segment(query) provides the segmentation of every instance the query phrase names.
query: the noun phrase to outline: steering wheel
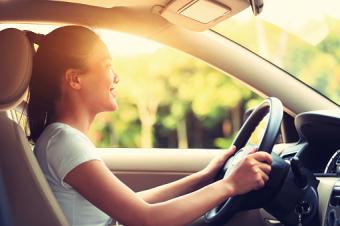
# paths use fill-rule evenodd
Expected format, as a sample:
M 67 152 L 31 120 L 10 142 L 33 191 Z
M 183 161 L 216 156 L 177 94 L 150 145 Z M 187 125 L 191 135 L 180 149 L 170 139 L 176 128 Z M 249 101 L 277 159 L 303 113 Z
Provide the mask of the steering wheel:
M 242 126 L 233 142 L 238 150 L 234 155 L 227 160 L 215 179 L 215 181 L 219 180 L 227 176 L 234 168 L 237 163 L 247 156 L 247 155 L 250 150 L 249 148 L 243 148 L 247 143 L 252 133 L 253 133 L 257 126 L 264 118 L 268 113 L 268 121 L 261 141 L 258 147 L 258 150 L 271 153 L 279 132 L 283 116 L 283 107 L 281 101 L 273 96 L 264 100 L 261 104 L 256 107 Z M 281 181 L 279 178 L 283 178 L 286 173 L 286 170 L 273 170 L 273 165 L 269 178 L 270 178 L 265 187 L 258 190 L 249 192 L 245 194 L 231 197 L 218 206 L 207 212 L 204 216 L 206 223 L 218 224 L 222 224 L 226 222 L 238 211 L 257 208 L 261 207 L 268 199 L 274 195 L 275 189 L 272 188 L 278 188 Z M 273 163 L 276 162 L 281 165 L 277 168 L 290 168 L 286 164 L 281 161 L 274 161 L 280 157 L 272 153 Z

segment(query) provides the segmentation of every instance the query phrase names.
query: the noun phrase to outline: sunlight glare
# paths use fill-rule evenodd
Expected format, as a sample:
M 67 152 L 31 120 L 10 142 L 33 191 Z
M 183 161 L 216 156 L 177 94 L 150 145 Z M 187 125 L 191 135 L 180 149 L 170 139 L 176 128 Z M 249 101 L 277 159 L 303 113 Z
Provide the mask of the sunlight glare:
M 9 28 L 15 28 L 21 30 L 27 30 L 35 32 L 42 34 L 46 34 L 59 27 L 61 26 L 59 25 L 55 24 L 32 24 L 26 23 L 28 24 L 20 23 L 16 24 L 12 23 L 14 24 L 0 24 L 0 30 L 6 29 Z
M 110 52 L 112 56 L 131 56 L 148 53 L 153 53 L 164 46 L 160 45 L 154 41 L 143 38 L 125 33 L 118 32 L 106 29 L 94 29 L 97 34 L 98 34 L 108 47 Z M 28 30 L 42 34 L 46 34 L 57 28 L 66 24 L 28 24 L 20 23 L 16 24 L 10 23 L 12 24 L 0 24 L 0 30 L 11 28 L 16 28 L 20 30 Z
M 262 13 L 257 17 L 260 19 L 277 26 L 284 30 L 297 36 L 306 42 L 314 46 L 321 42 L 328 34 L 329 30 L 329 26 L 327 23 L 327 16 L 339 20 L 340 20 L 340 0 L 326 0 L 324 4 L 320 4 L 320 1 L 316 0 L 287 0 L 283 1 L 279 0 L 266 0 L 264 3 L 264 8 Z M 246 23 L 250 20 L 254 19 L 254 17 L 250 7 L 249 7 L 233 17 L 233 19 Z M 305 11 L 301 11 L 304 7 Z
M 108 47 L 110 52 L 112 56 L 130 56 L 148 53 L 153 53 L 162 47 L 162 45 L 150 40 L 135 36 L 124 33 L 101 29 L 97 29 L 96 31 Z

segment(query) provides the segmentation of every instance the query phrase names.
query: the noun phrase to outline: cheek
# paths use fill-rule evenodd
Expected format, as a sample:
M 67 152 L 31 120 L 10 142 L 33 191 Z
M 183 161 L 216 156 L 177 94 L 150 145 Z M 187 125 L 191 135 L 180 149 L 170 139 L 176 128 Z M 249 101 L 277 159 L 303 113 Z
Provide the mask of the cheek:
M 104 82 L 96 82 L 98 83 L 94 83 L 92 87 L 92 94 L 94 101 L 99 102 L 107 101 L 109 94 L 109 86 Z
M 100 90 L 99 86 L 98 81 L 97 81 L 93 79 L 88 79 L 85 83 L 84 88 L 84 92 L 86 92 L 87 96 L 95 95 L 96 91 Z
M 98 79 L 96 79 L 94 74 L 87 74 L 84 78 L 82 82 L 81 99 L 89 105 L 93 105 L 97 99 L 97 102 L 99 97 L 98 95 L 99 91 L 103 89 L 98 81 Z
M 113 76 L 107 71 L 98 71 L 89 75 L 84 79 L 83 94 L 83 100 L 93 107 L 99 111 L 110 110 L 115 110 L 117 107 L 117 103 L 115 99 L 110 92 L 110 88 L 113 82 Z
M 94 71 L 90 74 L 84 79 L 84 83 L 85 89 L 91 92 L 92 92 L 92 94 L 100 92 L 107 88 L 107 83 L 104 75 L 102 71 L 101 71 L 98 70 Z

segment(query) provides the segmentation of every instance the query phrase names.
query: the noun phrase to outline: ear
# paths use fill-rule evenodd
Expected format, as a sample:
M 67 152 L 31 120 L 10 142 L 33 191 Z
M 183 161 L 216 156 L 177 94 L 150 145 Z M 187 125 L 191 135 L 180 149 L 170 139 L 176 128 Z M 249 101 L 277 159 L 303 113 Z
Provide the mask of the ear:
M 81 89 L 81 80 L 80 71 L 75 69 L 67 69 L 67 71 L 65 73 L 65 78 L 68 85 L 74 89 L 79 90 Z

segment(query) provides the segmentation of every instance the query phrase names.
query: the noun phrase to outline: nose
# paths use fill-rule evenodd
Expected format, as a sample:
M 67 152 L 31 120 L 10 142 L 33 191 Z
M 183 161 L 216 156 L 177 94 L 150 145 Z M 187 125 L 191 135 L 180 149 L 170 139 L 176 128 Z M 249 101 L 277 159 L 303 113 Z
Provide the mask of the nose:
M 118 83 L 120 79 L 119 78 L 119 77 L 115 72 L 114 75 L 113 81 L 116 85 Z

